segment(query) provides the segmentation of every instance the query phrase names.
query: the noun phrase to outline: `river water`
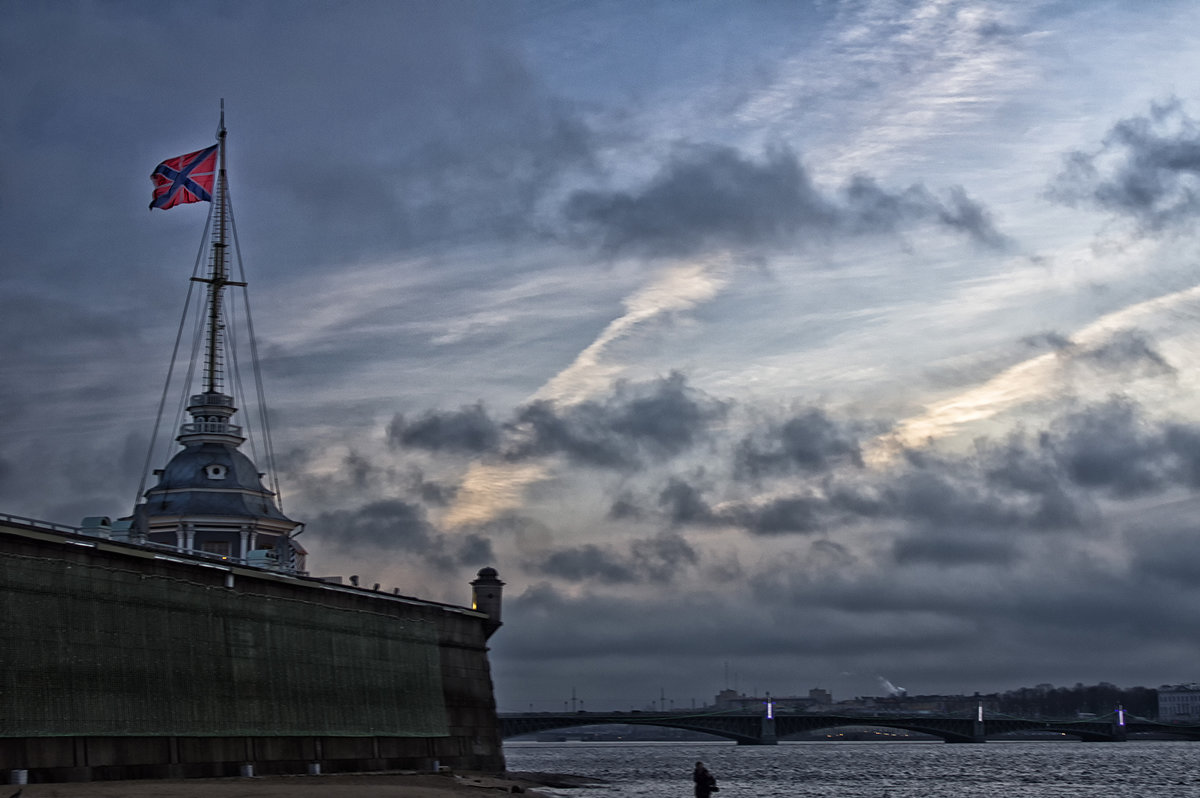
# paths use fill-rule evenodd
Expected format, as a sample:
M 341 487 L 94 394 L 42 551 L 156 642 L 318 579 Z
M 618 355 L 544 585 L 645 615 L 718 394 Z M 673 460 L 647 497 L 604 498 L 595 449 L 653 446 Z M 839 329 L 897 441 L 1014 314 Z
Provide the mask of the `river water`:
M 598 743 L 580 742 L 546 743 L 516 741 L 504 744 L 508 770 L 558 772 L 604 779 L 607 783 L 592 787 L 553 790 L 554 795 L 575 798 L 692 798 L 690 770 L 701 759 L 717 778 L 721 790 L 713 798 L 768 798 L 775 796 L 857 798 L 1126 798 L 1200 798 L 1200 742 L 1139 741 L 1122 743 L 1047 742 L 1005 742 L 959 745 L 941 743 L 853 742 L 782 743 L 776 746 L 738 746 L 727 743 Z

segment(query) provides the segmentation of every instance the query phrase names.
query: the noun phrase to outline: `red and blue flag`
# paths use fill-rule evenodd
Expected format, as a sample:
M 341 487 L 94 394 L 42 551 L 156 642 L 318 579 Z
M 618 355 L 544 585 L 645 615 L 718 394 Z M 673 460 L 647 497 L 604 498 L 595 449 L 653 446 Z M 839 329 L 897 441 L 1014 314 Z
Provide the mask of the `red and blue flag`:
M 159 164 L 150 175 L 154 188 L 150 208 L 168 209 L 176 205 L 204 201 L 211 202 L 217 167 L 218 145 L 213 145 L 205 149 L 169 159 Z

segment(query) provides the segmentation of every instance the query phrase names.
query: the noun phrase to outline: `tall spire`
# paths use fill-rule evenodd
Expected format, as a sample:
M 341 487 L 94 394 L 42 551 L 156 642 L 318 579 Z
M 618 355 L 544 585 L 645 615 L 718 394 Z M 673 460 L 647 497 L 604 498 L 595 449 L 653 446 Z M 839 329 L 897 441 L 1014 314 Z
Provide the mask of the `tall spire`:
M 221 99 L 220 123 L 217 133 L 219 152 L 219 163 L 215 196 L 215 221 L 212 241 L 210 271 L 209 278 L 192 278 L 208 284 L 208 312 L 205 363 L 205 392 L 209 394 L 221 394 L 223 371 L 223 332 L 222 309 L 223 289 L 228 285 L 242 286 L 246 284 L 228 280 L 228 266 L 227 247 L 229 220 L 228 186 L 226 168 L 226 130 L 224 120 L 224 103 Z
M 240 427 L 228 422 L 235 411 L 233 397 L 224 393 L 222 384 L 225 345 L 224 329 L 223 291 L 228 286 L 245 286 L 245 282 L 229 281 L 227 246 L 230 221 L 228 187 L 226 167 L 226 131 L 224 119 L 224 102 L 222 98 L 218 131 L 218 170 L 214 200 L 215 221 L 212 232 L 209 276 L 191 278 L 208 286 L 204 370 L 204 393 L 191 396 L 188 409 L 194 420 L 181 426 L 179 441 L 186 444 L 190 440 L 214 440 L 238 445 L 244 441 Z
M 159 479 L 135 510 L 135 526 L 151 542 L 291 572 L 304 571 L 304 549 L 291 539 L 300 525 L 283 514 L 275 493 L 262 483 L 263 475 L 239 447 L 246 441 L 241 426 L 231 422 L 237 410 L 232 392 L 240 387 L 232 340 L 226 340 L 224 290 L 230 286 L 247 285 L 230 279 L 230 245 L 233 223 L 226 166 L 226 136 L 223 101 L 217 137 L 217 171 L 212 189 L 213 213 L 207 276 L 190 278 L 208 287 L 203 332 L 204 369 L 199 393 L 190 394 L 187 409 L 192 420 L 181 424 L 176 441 L 183 446 L 162 470 L 154 472 Z M 230 392 L 223 386 L 226 352 L 232 371 Z

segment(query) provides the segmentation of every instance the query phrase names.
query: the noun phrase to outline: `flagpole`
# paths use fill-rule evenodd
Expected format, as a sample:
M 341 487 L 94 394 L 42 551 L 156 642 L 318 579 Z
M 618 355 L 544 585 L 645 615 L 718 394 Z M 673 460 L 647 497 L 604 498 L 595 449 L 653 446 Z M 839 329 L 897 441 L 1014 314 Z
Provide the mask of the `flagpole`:
M 224 98 L 220 102 L 220 121 L 217 133 L 219 161 L 217 183 L 217 223 L 214 231 L 212 271 L 210 289 L 206 382 L 205 389 L 207 393 L 219 393 L 220 361 L 221 293 L 226 283 L 227 187 L 226 164 L 226 133 L 224 117 Z

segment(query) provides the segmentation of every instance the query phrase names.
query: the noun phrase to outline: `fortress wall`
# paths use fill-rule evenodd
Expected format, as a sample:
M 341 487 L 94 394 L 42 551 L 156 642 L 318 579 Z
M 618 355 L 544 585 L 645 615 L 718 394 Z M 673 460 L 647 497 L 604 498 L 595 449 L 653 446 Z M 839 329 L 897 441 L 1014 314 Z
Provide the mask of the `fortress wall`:
M 317 764 L 323 772 L 431 768 L 434 762 L 457 769 L 500 771 L 504 766 L 487 653 L 487 618 L 467 609 L 290 576 L 7 522 L 0 524 L 0 779 L 13 770 L 26 770 L 31 782 L 119 778 L 239 775 L 251 763 L 255 773 L 302 773 Z

